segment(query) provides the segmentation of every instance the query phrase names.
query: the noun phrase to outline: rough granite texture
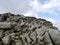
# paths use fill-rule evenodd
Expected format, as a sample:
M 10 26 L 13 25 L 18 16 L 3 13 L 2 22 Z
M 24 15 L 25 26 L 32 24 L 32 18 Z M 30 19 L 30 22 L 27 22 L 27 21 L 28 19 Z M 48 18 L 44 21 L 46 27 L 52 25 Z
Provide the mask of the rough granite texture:
M 44 20 L 46 19 L 40 19 L 42 18 L 38 19 L 34 17 L 26 17 L 22 15 L 17 14 L 17 15 L 9 13 L 3 13 L 5 14 L 0 14 L 0 45 L 60 45 L 60 32 L 57 27 L 53 26 L 53 24 L 49 21 Z

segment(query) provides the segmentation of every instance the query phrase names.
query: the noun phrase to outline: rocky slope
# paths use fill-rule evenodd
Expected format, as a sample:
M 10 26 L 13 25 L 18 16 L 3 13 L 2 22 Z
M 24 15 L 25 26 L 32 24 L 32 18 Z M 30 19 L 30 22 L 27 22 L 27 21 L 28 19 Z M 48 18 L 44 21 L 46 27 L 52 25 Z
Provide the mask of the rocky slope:
M 22 15 L 17 14 L 17 15 L 9 13 L 4 13 L 6 14 L 0 14 L 0 45 L 60 45 L 60 32 L 59 32 L 57 27 L 53 26 L 53 24 L 49 21 L 44 20 L 46 19 L 38 19 L 34 17 L 26 17 Z

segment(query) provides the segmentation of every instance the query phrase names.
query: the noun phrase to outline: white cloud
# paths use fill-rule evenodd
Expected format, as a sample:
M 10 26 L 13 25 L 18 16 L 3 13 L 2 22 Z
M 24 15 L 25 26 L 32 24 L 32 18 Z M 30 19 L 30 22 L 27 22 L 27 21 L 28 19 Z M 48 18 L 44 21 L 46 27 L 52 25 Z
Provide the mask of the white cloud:
M 30 11 L 30 6 L 29 5 L 31 1 L 32 0 L 0 0 L 0 10 L 1 12 L 0 13 L 11 12 L 21 14 L 26 13 L 29 9 Z
M 57 14 L 56 10 L 60 10 L 60 1 L 58 0 L 51 0 L 48 2 L 44 4 L 40 4 L 42 3 L 37 1 L 39 0 L 36 0 L 32 1 L 30 6 L 31 6 L 33 11 L 36 13 L 40 12 L 43 13 L 48 13 L 56 15 L 58 15 L 58 12 Z
M 16 13 L 23 14 L 27 13 L 26 14 L 30 12 L 32 15 L 31 11 L 35 13 L 35 14 L 39 12 L 44 13 L 48 13 L 56 15 L 58 15 L 56 11 L 54 10 L 60 10 L 60 1 L 59 0 L 55 0 L 45 1 L 45 3 L 44 4 L 40 4 L 42 3 L 37 1 L 39 0 L 32 0 L 34 1 L 30 0 L 0 0 L 0 10 L 1 12 L 0 13 L 7 12 L 11 12 Z
M 25 16 L 32 16 L 32 11 L 27 11 L 29 12 L 22 14 Z
M 54 0 L 46 1 L 46 3 L 42 4 L 40 4 L 42 3 L 37 1 L 39 0 L 33 0 L 33 2 L 32 0 L 30 4 L 31 8 L 28 12 L 25 13 L 27 14 L 24 13 L 26 16 L 29 12 L 29 15 L 39 18 L 38 12 L 43 13 L 47 13 L 53 15 L 58 15 L 60 14 L 56 12 L 59 11 L 60 11 L 60 1 L 58 0 Z

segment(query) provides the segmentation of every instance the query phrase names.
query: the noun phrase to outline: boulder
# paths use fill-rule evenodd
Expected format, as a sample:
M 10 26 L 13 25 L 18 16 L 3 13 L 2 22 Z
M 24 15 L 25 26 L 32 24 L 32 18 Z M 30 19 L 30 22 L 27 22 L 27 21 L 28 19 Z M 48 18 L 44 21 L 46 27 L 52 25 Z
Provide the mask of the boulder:
M 8 36 L 6 36 L 2 38 L 2 41 L 4 45 L 9 45 L 10 43 L 10 37 Z
M 17 24 L 14 22 L 0 22 L 0 29 L 10 29 Z
M 60 31 L 54 30 L 55 29 L 50 29 L 49 32 L 50 35 L 52 40 L 55 45 L 60 45 Z

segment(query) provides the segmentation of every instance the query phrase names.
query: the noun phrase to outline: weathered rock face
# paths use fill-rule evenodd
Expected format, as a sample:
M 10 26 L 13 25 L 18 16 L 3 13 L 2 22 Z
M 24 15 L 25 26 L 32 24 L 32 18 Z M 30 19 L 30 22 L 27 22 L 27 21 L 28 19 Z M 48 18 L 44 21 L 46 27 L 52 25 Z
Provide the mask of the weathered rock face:
M 6 13 L 4 14 L 0 14 L 0 45 L 60 45 L 60 32 L 57 30 L 59 29 L 54 26 L 53 25 L 51 22 L 47 21 L 44 19 L 37 19 L 34 17 L 27 17 L 20 15 L 16 14 L 18 15 L 15 15 L 10 13 Z

